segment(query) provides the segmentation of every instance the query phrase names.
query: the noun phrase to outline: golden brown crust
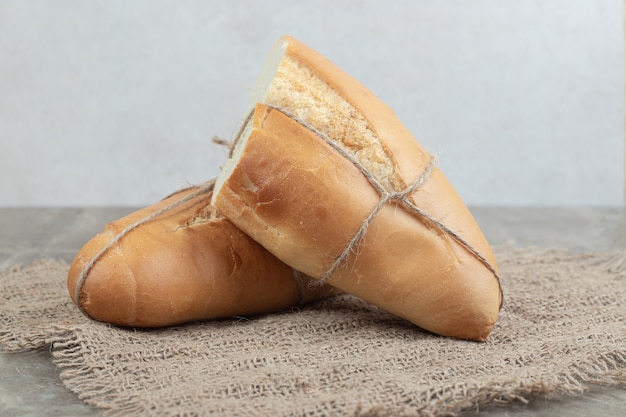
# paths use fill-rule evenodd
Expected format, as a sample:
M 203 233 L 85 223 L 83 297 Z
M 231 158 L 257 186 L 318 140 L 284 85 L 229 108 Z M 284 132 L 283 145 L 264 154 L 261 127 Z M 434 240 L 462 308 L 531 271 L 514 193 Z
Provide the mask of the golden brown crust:
M 258 105 L 253 120 L 253 127 L 237 160 L 237 165 L 214 196 L 214 205 L 243 230 L 286 263 L 316 278 L 322 278 L 381 198 L 354 165 L 342 157 L 317 135 L 278 110 Z M 500 299 L 498 282 L 484 264 L 450 237 L 392 202 L 384 207 L 370 225 L 364 238 L 328 282 L 344 291 L 358 296 L 435 333 L 462 338 L 484 340 L 497 320 Z
M 301 61 L 356 108 L 361 116 L 365 118 L 369 126 L 389 150 L 397 166 L 397 171 L 406 187 L 421 175 L 429 160 L 429 154 L 399 120 L 393 110 L 385 103 L 353 77 L 322 55 L 290 36 L 283 36 L 277 43 L 287 45 L 286 54 Z M 429 182 L 411 197 L 416 205 L 436 218 L 441 219 L 453 230 L 457 231 L 482 254 L 486 257 L 490 264 L 497 267 L 497 263 L 489 244 L 467 208 L 453 187 L 440 170 L 436 170 Z
M 286 116 L 279 112 L 260 106 L 263 110 L 254 113 L 254 128 L 246 149 L 246 154 L 223 189 L 231 198 L 220 200 L 220 204 L 228 204 L 234 201 L 234 207 L 223 207 L 224 215 L 236 217 L 238 222 L 253 225 L 254 239 L 260 242 L 272 253 L 279 252 L 290 261 L 296 270 L 301 265 L 307 268 L 304 272 L 317 278 L 325 272 L 332 261 L 345 245 L 347 237 L 355 234 L 362 220 L 380 198 L 368 185 L 367 180 L 349 163 L 328 146 L 320 145 L 319 140 L 315 135 L 295 123 L 285 123 Z M 346 201 L 354 203 L 347 206 Z
M 375 217 L 363 239 L 329 282 L 348 292 L 355 294 L 436 333 L 463 338 L 485 340 L 498 317 L 502 296 L 497 274 L 497 263 L 490 246 L 464 203 L 440 170 L 435 168 L 426 182 L 408 199 L 425 214 L 419 215 L 406 211 L 395 202 L 388 203 Z M 358 226 L 372 209 L 372 187 L 364 186 L 359 174 L 340 162 L 337 169 L 302 170 L 303 159 L 319 160 L 318 154 L 325 154 L 324 146 L 312 140 L 311 133 L 286 117 L 281 122 L 259 125 L 250 135 L 245 150 L 234 157 L 235 169 L 230 168 L 218 178 L 220 186 L 214 198 L 215 204 L 245 230 L 284 261 L 320 279 L 330 260 L 338 258 L 342 239 L 345 247 Z M 372 167 L 379 181 L 393 186 L 389 191 L 400 191 L 420 177 L 430 163 L 431 157 L 398 119 L 392 110 L 363 85 L 320 54 L 289 36 L 284 36 L 277 43 L 268 60 L 270 70 L 282 53 L 281 63 L 272 83 L 261 77 L 258 84 L 268 88 L 265 96 L 254 94 L 257 98 L 299 117 L 300 121 L 326 134 L 341 147 L 345 145 L 341 124 L 350 135 L 362 133 L 368 142 L 377 137 L 379 149 L 386 153 L 392 173 Z M 264 189 L 273 189 L 257 195 L 258 185 L 249 179 L 258 175 Z M 286 202 L 297 202 L 299 215 L 289 216 L 290 207 Z M 292 193 L 287 200 L 272 197 Z M 257 108 L 265 120 L 268 110 Z M 281 138 L 290 144 L 287 149 L 279 143 Z M 332 131 L 327 131 L 324 120 L 332 124 Z M 276 158 L 281 162 L 258 164 Z M 345 182 L 334 180 L 341 175 L 345 176 Z M 301 139 L 310 145 L 295 144 Z M 350 104 L 347 110 L 340 100 Z M 328 213 L 341 220 L 339 224 Z
M 211 192 L 198 196 L 142 225 L 122 237 L 119 242 L 103 254 L 89 271 L 80 292 L 80 303 L 86 314 L 94 319 L 119 325 L 138 327 L 154 327 L 212 318 L 265 313 L 298 305 L 301 295 L 292 270 L 222 217 L 207 218 L 205 212 L 211 198 Z M 126 216 L 107 225 L 103 233 L 97 235 L 79 251 L 70 267 L 68 278 L 68 289 L 73 301 L 77 303 L 75 294 L 79 276 L 87 263 L 120 232 L 127 226 L 174 202 L 181 200 L 196 190 L 192 188 L 175 194 L 160 202 Z M 326 297 L 335 292 L 326 287 L 302 285 L 306 302 Z

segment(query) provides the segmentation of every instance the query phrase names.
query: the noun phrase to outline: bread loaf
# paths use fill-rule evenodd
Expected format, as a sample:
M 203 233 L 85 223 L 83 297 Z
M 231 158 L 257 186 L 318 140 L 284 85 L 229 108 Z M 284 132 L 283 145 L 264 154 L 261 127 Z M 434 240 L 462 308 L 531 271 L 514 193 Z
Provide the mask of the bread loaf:
M 295 272 L 239 230 L 230 222 L 217 214 L 210 205 L 211 185 L 202 189 L 194 187 L 179 192 L 149 207 L 142 209 L 110 223 L 78 252 L 69 269 L 68 286 L 70 297 L 88 316 L 96 320 L 124 326 L 143 327 L 166 326 L 195 320 L 265 313 L 288 308 L 330 296 L 336 292 L 333 288 L 306 285 L 310 278 Z M 126 232 L 129 226 L 156 213 L 156 217 Z M 177 204 L 160 214 L 156 212 Z M 107 249 L 112 241 L 116 242 Z
M 288 265 L 326 283 L 355 295 L 434 333 L 466 339 L 485 340 L 496 322 L 502 299 L 496 260 L 489 245 L 472 215 L 431 157 L 385 104 L 360 83 L 319 54 L 291 37 L 282 37 L 272 50 L 252 92 L 251 111 L 235 141 L 234 148 L 218 179 L 212 202 L 222 214 Z

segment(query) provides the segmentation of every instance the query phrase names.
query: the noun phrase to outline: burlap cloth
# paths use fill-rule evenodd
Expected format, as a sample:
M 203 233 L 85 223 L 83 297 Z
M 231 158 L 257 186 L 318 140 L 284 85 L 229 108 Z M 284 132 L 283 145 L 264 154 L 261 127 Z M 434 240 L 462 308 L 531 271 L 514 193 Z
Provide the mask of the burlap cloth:
M 499 321 L 487 343 L 454 340 L 432 335 L 348 295 L 280 314 L 202 322 L 158 330 L 123 329 L 91 321 L 83 317 L 69 299 L 65 285 L 67 266 L 63 261 L 44 260 L 0 272 L 0 344 L 6 350 L 50 349 L 66 386 L 85 401 L 114 415 L 196 416 L 340 416 L 451 415 L 492 402 L 522 401 L 531 395 L 574 394 L 584 391 L 591 384 L 620 385 L 626 382 L 626 328 L 625 323 L 626 253 L 598 254 L 577 254 L 556 250 L 498 248 L 505 302 Z

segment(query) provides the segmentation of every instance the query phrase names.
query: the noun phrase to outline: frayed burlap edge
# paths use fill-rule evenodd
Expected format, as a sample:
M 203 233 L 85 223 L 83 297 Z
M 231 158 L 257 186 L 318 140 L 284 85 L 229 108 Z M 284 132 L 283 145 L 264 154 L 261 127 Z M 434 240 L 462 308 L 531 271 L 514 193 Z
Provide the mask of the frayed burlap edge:
M 580 395 L 594 385 L 611 386 L 623 386 L 626 382 L 626 345 L 622 343 L 607 351 L 597 351 L 596 355 L 556 374 L 551 379 L 530 382 L 504 378 L 484 385 L 469 380 L 442 387 L 436 385 L 419 393 L 419 398 L 412 398 L 412 405 L 407 407 L 383 404 L 372 406 L 363 406 L 356 401 L 351 402 L 354 417 L 381 417 L 419 415 L 430 416 L 452 416 L 490 404 L 526 403 L 532 397 L 551 397 L 557 395 Z M 20 328 L 21 323 L 8 321 L 4 315 L 0 321 L 0 345 L 7 351 L 14 351 L 50 348 L 55 363 L 61 370 L 61 378 L 66 386 L 88 404 L 105 410 L 105 414 L 110 416 L 135 415 L 163 415 L 138 397 L 134 399 L 119 391 L 119 387 L 106 379 L 98 377 L 99 371 L 85 362 L 89 341 L 88 330 L 95 326 L 115 330 L 112 326 L 87 320 L 71 304 L 64 301 L 59 306 L 56 322 L 34 325 L 27 323 L 28 329 Z M 560 262 L 578 262 L 592 273 L 605 274 L 623 283 L 626 278 L 626 252 L 603 254 L 573 253 L 554 249 L 500 247 L 496 250 L 502 266 L 506 270 L 506 259 L 515 259 L 521 262 L 544 262 L 548 260 Z M 63 261 L 43 260 L 35 262 L 27 270 L 32 274 L 51 268 L 62 270 L 68 266 Z M 333 410 L 321 405 L 309 415 L 320 415 Z M 2 272 L 0 279 L 11 273 L 25 270 L 18 266 Z M 168 415 L 204 415 L 191 411 L 187 413 L 176 413 Z M 54 297 L 50 296 L 49 304 L 54 304 Z M 47 290 L 48 283 L 39 284 Z

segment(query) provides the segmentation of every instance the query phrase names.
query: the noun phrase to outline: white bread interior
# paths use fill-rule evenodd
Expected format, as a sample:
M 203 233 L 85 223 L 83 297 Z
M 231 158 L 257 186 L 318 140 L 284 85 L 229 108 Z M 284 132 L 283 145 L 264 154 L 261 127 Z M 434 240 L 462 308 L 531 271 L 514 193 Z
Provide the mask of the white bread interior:
M 389 191 L 398 191 L 405 185 L 394 170 L 395 161 L 391 153 L 379 139 L 358 110 L 320 78 L 308 67 L 285 53 L 289 41 L 285 39 L 276 44 L 270 53 L 251 92 L 251 99 L 248 112 L 252 112 L 256 103 L 264 103 L 287 112 L 329 138 L 354 157 Z M 218 192 L 224 180 L 232 171 L 250 132 L 251 119 L 248 117 L 235 141 L 233 153 L 222 169 L 224 173 L 218 177 L 216 188 Z

